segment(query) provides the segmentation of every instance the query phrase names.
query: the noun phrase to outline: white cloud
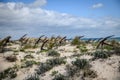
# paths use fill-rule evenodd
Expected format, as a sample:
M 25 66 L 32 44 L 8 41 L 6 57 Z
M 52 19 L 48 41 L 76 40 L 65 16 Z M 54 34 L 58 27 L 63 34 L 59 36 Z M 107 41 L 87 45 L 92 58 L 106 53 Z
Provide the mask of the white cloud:
M 104 6 L 102 3 L 98 3 L 93 5 L 92 4 L 92 8 L 96 9 L 94 8 L 100 8 Z
M 103 33 L 104 31 L 105 35 L 107 33 L 106 30 L 107 29 L 109 33 L 113 33 L 118 34 L 116 33 L 120 32 L 118 29 L 116 32 L 114 32 L 116 28 L 118 28 L 120 25 L 120 19 L 112 18 L 106 18 L 96 19 L 80 17 L 76 17 L 66 13 L 61 13 L 54 11 L 46 10 L 39 7 L 33 8 L 29 7 L 22 3 L 18 3 L 11 2 L 7 3 L 0 3 L 0 29 L 0 34 L 5 34 L 6 32 L 6 36 L 8 34 L 14 35 L 18 33 L 19 34 L 27 33 L 37 35 L 35 34 L 41 33 L 45 34 L 44 33 L 55 34 L 59 33 L 64 34 L 68 34 L 73 32 L 73 34 L 83 34 L 81 33 L 90 34 L 88 35 L 95 33 L 94 35 L 98 35 L 97 32 L 99 33 Z M 76 32 L 77 30 L 79 32 Z M 76 31 L 74 31 L 75 29 Z
M 32 3 L 27 5 L 30 7 L 38 7 L 43 6 L 48 2 L 45 0 L 36 0 Z

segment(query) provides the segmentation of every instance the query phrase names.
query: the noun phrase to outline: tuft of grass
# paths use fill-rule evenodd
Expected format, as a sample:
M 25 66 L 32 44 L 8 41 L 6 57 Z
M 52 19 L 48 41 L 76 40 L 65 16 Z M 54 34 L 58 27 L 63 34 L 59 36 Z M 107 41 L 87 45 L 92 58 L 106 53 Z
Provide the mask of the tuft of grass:
M 34 58 L 34 56 L 30 54 L 29 54 L 24 57 L 25 58 Z
M 24 80 L 40 80 L 39 76 L 36 74 L 32 74 L 34 75 L 28 75 L 26 79 Z
M 79 71 L 77 67 L 76 66 L 66 65 L 67 73 L 68 73 L 68 77 L 72 77 Z
M 51 76 L 53 76 L 57 74 L 59 72 L 57 71 L 52 71 Z
M 16 77 L 17 75 L 16 71 L 18 71 L 17 67 L 11 67 L 7 69 L 2 72 L 0 72 L 0 79 L 10 78 L 11 79 Z
M 116 47 L 114 47 L 114 52 L 116 55 L 120 55 L 120 46 Z
M 67 62 L 63 60 L 65 59 L 61 58 L 52 58 L 54 59 L 50 59 L 45 62 L 47 63 L 41 63 L 38 69 L 37 70 L 37 74 L 39 74 L 39 75 L 44 73 L 48 71 L 54 67 L 55 66 L 62 65 L 60 64 L 65 64 Z
M 53 56 L 57 57 L 60 56 L 60 52 L 59 54 L 58 52 L 54 50 L 50 50 L 49 52 L 48 50 L 48 56 Z
M 77 48 L 79 48 L 82 53 L 83 51 L 83 53 L 88 51 L 89 50 L 85 47 L 87 46 L 77 46 Z
M 11 56 L 7 56 L 6 59 L 7 61 L 11 62 L 15 62 L 17 59 L 17 57 L 13 55 L 9 55 Z
M 41 63 L 39 67 L 36 71 L 38 72 L 36 73 L 40 75 L 48 71 L 53 68 L 53 66 L 49 64 L 45 63 Z
M 54 80 L 66 80 L 66 77 L 64 75 L 60 74 L 56 75 L 55 76 L 53 79 Z
M 77 68 L 82 69 L 89 68 L 90 66 L 89 62 L 85 59 L 76 59 L 76 61 L 74 61 L 71 63 L 77 67 Z
M 102 51 L 97 51 L 93 53 L 94 59 L 99 59 L 100 58 L 104 59 L 109 57 L 111 55 L 106 52 Z
M 54 58 L 52 59 L 47 60 L 47 63 L 53 66 L 62 65 L 60 64 L 65 64 L 67 62 L 63 60 L 65 59 L 61 58 Z
M 27 44 L 22 47 L 25 49 L 29 49 L 34 47 L 30 44 Z
M 94 71 L 89 69 L 85 69 L 83 73 L 83 77 L 96 78 L 97 77 L 97 73 Z
M 71 44 L 74 45 L 79 45 L 80 44 L 80 40 L 79 37 L 76 36 L 72 41 Z
M 35 65 L 39 65 L 40 63 L 41 62 L 37 62 L 32 60 L 27 60 L 29 61 L 25 61 L 24 65 L 23 63 L 21 67 L 22 68 L 32 67 L 35 63 Z

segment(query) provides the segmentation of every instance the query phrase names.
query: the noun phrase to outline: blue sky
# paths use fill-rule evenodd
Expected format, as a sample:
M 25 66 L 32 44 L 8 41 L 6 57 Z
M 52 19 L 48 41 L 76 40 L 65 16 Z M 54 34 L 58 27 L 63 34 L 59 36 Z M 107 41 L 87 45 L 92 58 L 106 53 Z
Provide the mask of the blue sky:
M 120 30 L 120 0 L 0 0 L 0 37 L 4 37 L 8 35 L 10 35 L 14 37 L 15 38 L 17 38 L 21 36 L 26 33 L 30 36 L 34 37 L 38 37 L 43 34 L 48 35 L 46 36 L 59 35 L 63 35 L 61 36 L 67 35 L 68 37 L 72 37 L 78 35 L 85 35 L 85 37 L 102 37 L 114 34 L 114 35 L 119 36 Z

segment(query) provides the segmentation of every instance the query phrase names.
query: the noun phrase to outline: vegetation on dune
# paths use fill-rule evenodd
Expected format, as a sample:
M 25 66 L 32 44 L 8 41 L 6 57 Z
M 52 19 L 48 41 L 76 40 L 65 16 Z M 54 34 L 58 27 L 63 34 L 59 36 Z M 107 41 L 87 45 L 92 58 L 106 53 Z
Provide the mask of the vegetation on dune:
M 83 77 L 96 78 L 98 76 L 96 72 L 90 69 L 85 69 L 83 72 Z
M 23 68 L 32 67 L 35 63 L 35 65 L 39 65 L 40 63 L 41 62 L 37 62 L 33 60 L 28 60 L 24 62 L 21 66 L 21 68 Z
M 80 45 L 76 47 L 83 53 L 88 51 L 89 50 L 85 47 L 87 46 L 82 46 Z
M 75 61 L 73 61 L 69 64 L 65 65 L 66 67 L 66 69 L 67 75 L 65 76 L 59 73 L 59 69 L 58 71 L 52 71 L 51 75 L 52 77 L 54 76 L 53 80 L 69 80 L 70 78 L 74 79 L 74 77 L 80 77 L 94 78 L 98 76 L 95 71 L 90 68 L 91 66 L 88 60 L 86 59 L 79 59 L 79 56 L 84 55 L 80 53 L 84 53 L 86 54 L 89 52 L 92 56 L 93 57 L 91 61 L 97 59 L 105 59 L 109 57 L 113 54 L 120 55 L 120 43 L 114 40 L 107 40 L 113 36 L 109 36 L 98 40 L 98 42 L 93 42 L 93 40 L 88 40 L 88 42 L 83 41 L 85 40 L 80 40 L 81 37 L 84 37 L 82 36 L 76 36 L 71 42 L 70 44 L 68 41 L 68 44 L 74 45 L 71 47 L 77 47 L 72 51 L 76 54 L 73 54 L 67 57 L 59 57 L 62 56 L 58 51 L 60 49 L 56 49 L 60 46 L 64 46 L 65 43 L 66 45 L 66 36 L 64 37 L 59 37 L 61 36 L 48 38 L 49 37 L 41 38 L 45 35 L 42 36 L 38 39 L 36 39 L 30 43 L 30 38 L 26 38 L 26 33 L 25 35 L 21 37 L 18 41 L 21 47 L 19 49 L 15 48 L 14 49 L 14 54 L 9 56 L 5 57 L 6 60 L 10 62 L 14 62 L 17 61 L 18 55 L 20 51 L 21 51 L 25 53 L 24 59 L 21 59 L 21 64 L 20 68 L 30 68 L 34 65 L 38 65 L 38 67 L 35 74 L 29 75 L 24 79 L 27 80 L 40 80 L 39 76 L 40 74 L 40 76 L 53 68 L 53 67 L 58 66 L 62 64 L 66 64 L 65 58 L 70 58 L 77 57 Z M 0 72 L 0 79 L 11 78 L 11 79 L 16 77 L 17 75 L 18 68 L 17 67 L 13 67 L 7 69 L 2 72 Z M 47 61 L 43 63 L 37 62 L 34 60 L 36 59 L 33 53 L 39 54 L 40 52 L 40 55 L 43 51 L 47 57 L 52 55 L 52 59 L 45 60 Z M 9 43 L 11 37 L 8 37 L 0 41 L 0 48 L 3 51 L 6 46 L 7 45 L 7 47 L 11 47 L 6 44 L 10 44 L 12 43 Z M 38 48 L 39 45 L 41 49 L 36 52 L 37 51 L 31 51 L 28 49 Z M 94 51 L 87 49 L 89 45 L 91 45 L 96 48 L 93 49 Z M 64 52 L 66 51 L 67 53 L 66 49 L 60 50 Z M 118 69 L 120 72 L 120 65 L 118 65 Z M 38 55 L 39 57 L 37 58 L 40 58 L 41 54 L 40 56 Z M 16 43 L 15 43 L 15 44 L 19 45 Z M 49 58 L 51 58 L 50 56 Z
M 54 67 L 55 66 L 62 65 L 60 64 L 65 64 L 67 62 L 63 60 L 65 59 L 61 58 L 52 58 L 54 59 L 50 59 L 45 62 L 47 63 L 40 63 L 40 65 L 38 69 L 37 68 L 37 73 L 40 74 L 42 74 L 48 71 Z
M 104 59 L 110 57 L 110 54 L 106 53 L 108 52 L 102 51 L 97 51 L 93 53 L 94 59 L 99 59 L 100 58 Z
M 2 72 L 0 72 L 0 79 L 11 78 L 11 79 L 17 77 L 17 73 L 18 69 L 15 65 L 14 67 L 9 67 L 11 68 L 6 69 Z
M 57 74 L 59 75 L 54 75 L 56 76 L 52 79 L 55 80 L 67 80 L 65 76 L 61 74 Z
M 53 76 L 57 74 L 59 72 L 57 71 L 52 71 L 51 76 Z
M 60 52 L 59 54 L 58 52 L 54 50 L 50 50 L 49 52 L 48 50 L 48 56 L 53 56 L 57 57 L 60 56 Z
M 29 58 L 27 59 L 31 58 L 34 58 L 34 56 L 30 54 L 27 55 L 23 58 Z
M 84 69 L 90 67 L 89 62 L 85 59 L 76 59 L 76 61 L 74 61 L 71 63 L 80 69 Z
M 28 75 L 25 79 L 26 80 L 40 80 L 39 76 L 36 74 L 30 74 L 32 75 Z
M 79 45 L 80 43 L 80 39 L 77 35 L 72 41 L 71 44 L 74 45 Z
M 18 58 L 14 55 L 9 55 L 11 56 L 7 56 L 6 59 L 7 61 L 11 62 L 15 62 L 17 59 Z

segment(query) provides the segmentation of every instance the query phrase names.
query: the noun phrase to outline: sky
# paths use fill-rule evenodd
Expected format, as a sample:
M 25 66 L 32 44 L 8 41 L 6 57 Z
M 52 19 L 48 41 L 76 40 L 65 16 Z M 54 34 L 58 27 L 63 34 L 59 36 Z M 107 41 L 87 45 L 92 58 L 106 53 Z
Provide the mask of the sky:
M 56 36 L 58 35 L 71 37 L 84 35 L 85 37 L 92 38 L 99 37 L 103 37 L 111 35 L 116 35 L 114 36 L 119 37 L 120 35 L 120 0 L 0 0 L 0 39 L 9 35 L 13 37 L 14 38 L 18 38 L 25 34 L 28 34 L 28 36 L 33 37 L 38 37 L 41 35 L 52 36 L 52 35 Z

